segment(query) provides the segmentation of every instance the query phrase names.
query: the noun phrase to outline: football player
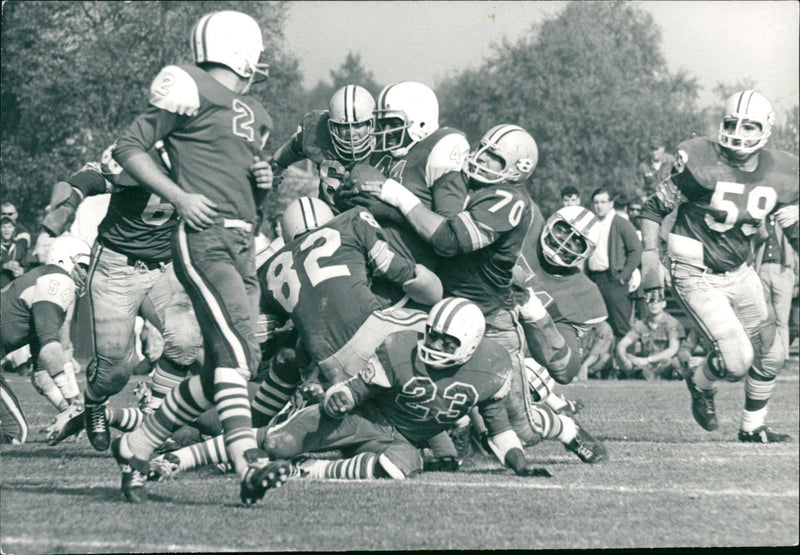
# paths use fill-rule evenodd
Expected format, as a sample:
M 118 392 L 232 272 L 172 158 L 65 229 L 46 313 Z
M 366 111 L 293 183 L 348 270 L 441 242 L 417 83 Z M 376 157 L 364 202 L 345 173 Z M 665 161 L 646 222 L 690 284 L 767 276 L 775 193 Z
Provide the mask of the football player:
M 205 14 L 192 29 L 191 44 L 195 65 L 169 65 L 162 69 L 151 84 L 149 107 L 119 137 L 113 158 L 131 175 L 174 206 L 181 219 L 172 238 L 176 274 L 189 295 L 201 327 L 206 357 L 199 376 L 192 376 L 172 389 L 157 411 L 147 416 L 139 428 L 112 441 L 112 451 L 122 470 L 122 490 L 128 502 L 144 501 L 146 494 L 142 486 L 150 455 L 180 426 L 196 419 L 203 411 L 215 406 L 224 430 L 226 446 L 240 480 L 240 498 L 245 505 L 257 502 L 267 490 L 282 483 L 289 465 L 282 461 L 270 461 L 255 442 L 247 383 L 257 370 L 261 352 L 255 335 L 259 296 L 254 257 L 254 231 L 257 220 L 257 206 L 272 182 L 255 183 L 251 178 L 251 164 L 258 159 L 272 128 L 272 119 L 260 103 L 246 94 L 257 75 L 267 77 L 267 66 L 259 61 L 264 50 L 261 30 L 254 18 L 237 11 L 221 11 Z M 174 166 L 169 175 L 164 174 L 147 153 L 161 140 Z M 263 171 L 271 177 L 267 162 Z
M 334 202 L 334 196 L 351 167 L 356 163 L 366 160 L 374 151 L 375 139 L 373 135 L 375 100 L 369 92 L 361 86 L 351 84 L 338 89 L 331 97 L 328 110 L 315 110 L 305 115 L 293 136 L 277 149 L 271 160 L 276 185 L 287 167 L 303 159 L 311 160 L 316 166 L 320 177 L 318 197 L 329 205 L 334 212 L 339 212 Z
M 435 188 L 449 196 L 449 204 L 453 207 L 453 191 L 470 191 L 467 203 L 455 203 L 455 209 L 446 206 L 438 198 L 433 201 L 438 212 L 455 213 L 448 217 L 428 209 L 414 193 L 393 179 L 382 179 L 367 168 L 351 174 L 351 178 L 360 180 L 359 189 L 376 193 L 381 200 L 399 209 L 416 232 L 431 245 L 437 254 L 449 260 L 437 268 L 447 295 L 463 297 L 475 303 L 486 317 L 487 336 L 504 345 L 512 355 L 515 371 L 508 401 L 510 418 L 519 437 L 526 443 L 533 443 L 547 436 L 548 421 L 532 406 L 523 380 L 527 381 L 524 363 L 525 339 L 519 319 L 538 324 L 549 319 L 547 312 L 537 297 L 529 293 L 520 303 L 512 287 L 512 273 L 532 218 L 532 203 L 524 187 L 538 162 L 538 148 L 532 136 L 519 126 L 506 124 L 493 127 L 481 139 L 479 148 L 470 155 L 462 171 L 449 172 Z
M 425 84 L 410 81 L 389 85 L 380 92 L 375 111 L 375 153 L 369 158 L 369 164 L 379 169 L 384 176 L 404 185 L 427 207 L 432 207 L 432 187 L 444 174 L 461 170 L 469 152 L 469 145 L 463 132 L 447 127 L 439 127 L 439 104 L 435 93 Z M 389 245 L 406 257 L 435 270 L 437 258 L 430 245 L 419 236 L 396 209 L 388 206 L 357 188 L 358 180 L 348 180 L 336 191 L 335 200 L 340 210 L 359 205 L 368 208 L 384 229 Z
M 56 183 L 51 194 L 51 210 L 41 224 L 51 235 L 58 236 L 70 225 L 81 202 L 91 196 L 110 193 L 108 211 L 99 226 L 87 283 L 86 302 L 90 303 L 90 330 L 82 330 L 92 334 L 94 355 L 87 369 L 84 422 L 83 427 L 71 422 L 60 430 L 53 428 L 55 444 L 85 427 L 89 441 L 96 450 L 105 451 L 110 443 L 107 400 L 125 387 L 136 364 L 134 325 L 136 316 L 146 302 L 155 308 L 154 324 L 164 337 L 164 349 L 153 376 L 154 399 L 163 399 L 168 391 L 188 375 L 190 366 L 202 355 L 200 330 L 188 296 L 176 277 L 171 260 L 171 235 L 179 222 L 173 206 L 138 183 L 113 160 L 114 144 L 104 151 L 100 162 L 89 162 L 66 180 Z M 149 152 L 160 171 L 166 174 L 170 166 L 166 152 L 160 144 Z
M 91 249 L 83 241 L 71 236 L 62 236 L 53 242 L 45 264 L 29 271 L 7 285 L 1 292 L 0 307 L 2 318 L 0 357 L 25 345 L 29 345 L 34 366 L 32 381 L 36 389 L 46 397 L 58 410 L 71 416 L 79 412 L 80 394 L 71 361 L 65 359 L 62 343 L 62 327 L 75 299 L 76 287 L 84 287 Z M 25 443 L 28 433 L 28 425 L 18 401 L 4 379 L 0 399 L 0 417 L 3 438 L 17 444 Z
M 691 394 L 692 413 L 698 424 L 708 431 L 717 430 L 718 424 L 714 401 L 715 382 L 719 380 L 736 381 L 745 379 L 745 403 L 737 439 L 744 442 L 771 443 L 791 440 L 788 435 L 775 432 L 765 424 L 768 403 L 783 354 L 781 341 L 776 340 L 776 325 L 767 305 L 759 277 L 748 261 L 751 238 L 767 216 L 773 214 L 796 250 L 798 245 L 798 158 L 784 152 L 765 149 L 775 118 L 770 102 L 758 92 L 747 90 L 732 95 L 727 102 L 717 138 L 694 138 L 680 143 L 670 175 L 647 201 L 643 210 L 642 231 L 645 250 L 642 259 L 644 289 L 662 294 L 664 277 L 658 250 L 659 222 L 677 206 L 677 217 L 667 243 L 669 268 L 676 297 L 713 347 L 709 357 L 686 381 Z

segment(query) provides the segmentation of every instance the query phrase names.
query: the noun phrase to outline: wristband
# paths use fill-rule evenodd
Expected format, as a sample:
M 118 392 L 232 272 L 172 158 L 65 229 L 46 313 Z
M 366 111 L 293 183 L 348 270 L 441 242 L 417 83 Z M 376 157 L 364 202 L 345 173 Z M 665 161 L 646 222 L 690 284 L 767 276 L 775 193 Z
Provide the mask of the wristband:
M 402 214 L 406 217 L 417 205 L 421 204 L 420 199 L 398 182 L 391 178 L 386 180 L 381 188 L 380 199 L 385 202 L 399 209 Z

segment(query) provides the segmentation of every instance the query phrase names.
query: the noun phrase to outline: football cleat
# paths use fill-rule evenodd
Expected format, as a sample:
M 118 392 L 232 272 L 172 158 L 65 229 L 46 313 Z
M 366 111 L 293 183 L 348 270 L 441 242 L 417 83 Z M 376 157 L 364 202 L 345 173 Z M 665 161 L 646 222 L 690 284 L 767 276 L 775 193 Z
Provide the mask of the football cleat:
M 137 405 L 144 415 L 154 412 L 157 407 L 157 402 L 154 403 L 154 399 L 150 388 L 147 383 L 143 381 L 139 381 L 134 389 L 133 393 L 137 400 Z
M 573 400 L 567 399 L 562 397 L 566 404 L 555 413 L 570 416 L 577 414 L 585 405 L 579 400 Z
M 120 450 L 121 436 L 115 438 L 111 443 L 111 450 L 114 457 L 121 470 L 121 490 L 126 500 L 131 503 L 141 503 L 147 500 L 147 494 L 145 488 L 146 476 L 149 469 L 149 465 L 147 461 L 143 461 L 134 457 L 126 458 L 121 455 Z
M 92 404 L 86 401 L 84 413 L 84 425 L 89 440 L 94 449 L 98 451 L 104 451 L 109 448 L 110 440 L 110 432 L 108 422 L 106 415 L 106 404 Z
M 301 455 L 292 459 L 290 466 L 288 477 L 287 479 L 292 480 L 304 479 L 309 477 L 310 473 L 309 467 L 315 462 L 306 455 Z
M 714 399 L 716 392 L 714 389 L 708 390 L 701 390 L 695 386 L 691 377 L 686 377 L 686 384 L 691 394 L 692 404 L 692 413 L 696 422 L 703 428 L 708 431 L 712 431 L 718 429 L 718 423 L 715 410 Z
M 241 501 L 247 505 L 254 504 L 262 499 L 267 490 L 274 488 L 281 487 L 289 477 L 291 466 L 288 461 L 282 460 L 270 461 L 265 452 L 258 449 L 250 449 L 243 454 L 248 463 L 248 468 L 241 482 L 240 493 Z
M 429 459 L 424 461 L 423 468 L 424 471 L 441 472 L 458 472 L 460 466 L 460 462 L 456 457 L 450 456 L 443 456 L 441 457 Z
M 593 464 L 604 462 L 608 458 L 606 450 L 602 443 L 583 429 L 581 425 L 575 422 L 577 433 L 576 437 L 565 446 L 566 449 L 576 454 L 584 463 Z
M 177 473 L 181 472 L 180 465 L 180 461 L 178 457 L 172 453 L 167 453 L 159 456 L 152 459 L 149 464 L 149 470 L 147 477 L 147 481 L 161 481 L 167 479 L 173 479 Z
M 66 409 L 59 413 L 45 430 L 48 445 L 54 446 L 66 439 L 84 430 L 84 408 L 78 405 L 71 405 Z
M 760 443 L 764 444 L 769 443 L 774 443 L 789 442 L 793 440 L 790 435 L 778 433 L 766 426 L 761 426 L 750 432 L 739 429 L 738 438 L 740 442 L 753 443 Z

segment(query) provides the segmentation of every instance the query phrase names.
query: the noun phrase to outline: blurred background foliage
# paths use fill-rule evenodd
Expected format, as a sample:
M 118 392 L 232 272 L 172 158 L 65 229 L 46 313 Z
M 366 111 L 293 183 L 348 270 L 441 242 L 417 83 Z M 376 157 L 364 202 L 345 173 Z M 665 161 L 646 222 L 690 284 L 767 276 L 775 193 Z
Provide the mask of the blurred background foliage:
M 285 2 L 68 2 L 10 1 L 2 6 L 2 71 L 0 82 L 2 120 L 0 181 L 3 199 L 16 203 L 22 222 L 34 229 L 53 184 L 95 158 L 146 105 L 149 82 L 165 64 L 192 63 L 188 39 L 192 25 L 202 14 L 219 9 L 236 9 L 253 15 L 262 25 L 271 78 L 251 91 L 266 107 L 276 123 L 266 150 L 271 152 L 291 136 L 305 111 L 326 108 L 332 92 L 346 83 L 360 84 L 377 96 L 383 86 L 362 63 L 359 53 L 353 52 L 310 90 L 304 90 L 298 60 L 285 45 L 284 28 L 290 6 Z M 525 38 L 498 43 L 478 68 L 453 73 L 440 83 L 430 83 L 440 98 L 441 123 L 465 131 L 473 146 L 485 130 L 499 123 L 516 123 L 531 131 L 540 147 L 540 161 L 528 189 L 547 214 L 559 206 L 559 189 L 569 184 L 578 188 L 587 200 L 591 190 L 601 185 L 624 194 L 632 188 L 636 163 L 645 158 L 650 137 L 662 137 L 669 151 L 693 135 L 715 134 L 724 98 L 737 89 L 758 87 L 757 82 L 718 83 L 718 106 L 698 108 L 698 79 L 684 72 L 671 73 L 661 52 L 661 32 L 650 15 L 630 3 L 572 3 L 554 17 L 532 27 Z M 273 218 L 291 198 L 317 190 L 309 165 L 293 169 L 279 192 L 268 200 Z M 768 146 L 798 154 L 798 105 L 781 115 Z

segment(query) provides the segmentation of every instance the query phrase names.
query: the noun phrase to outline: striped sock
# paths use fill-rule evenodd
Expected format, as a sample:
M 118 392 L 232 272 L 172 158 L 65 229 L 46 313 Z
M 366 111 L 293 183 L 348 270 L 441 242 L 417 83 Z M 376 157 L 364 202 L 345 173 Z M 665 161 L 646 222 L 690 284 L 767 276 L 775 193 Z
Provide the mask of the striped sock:
M 187 470 L 207 465 L 223 463 L 228 463 L 229 461 L 224 442 L 224 437 L 221 435 L 202 442 L 200 442 L 177 450 L 171 453 L 179 458 L 181 470 Z
M 374 453 L 362 453 L 351 458 L 335 460 L 310 460 L 301 464 L 303 470 L 309 473 L 309 477 L 315 479 L 328 479 L 361 480 L 373 479 L 377 476 L 375 472 L 378 455 Z
M 140 425 L 144 416 L 141 410 L 137 408 L 113 408 L 106 405 L 106 418 L 109 425 L 121 431 L 126 432 L 132 431 Z
M 149 415 L 143 420 L 142 425 L 125 436 L 133 454 L 139 459 L 148 460 L 155 449 L 162 445 L 174 432 L 184 425 L 194 420 L 203 412 L 211 407 L 212 403 L 205 397 L 199 376 L 192 376 L 181 383 L 169 393 L 157 411 Z
M 767 412 L 767 405 L 775 384 L 775 378 L 766 378 L 760 375 L 752 368 L 750 368 L 745 379 L 745 405 L 743 413 L 741 429 L 744 431 L 750 432 L 764 425 Z
M 252 410 L 253 426 L 258 427 L 267 425 L 272 418 L 281 411 L 294 393 L 297 388 L 298 383 L 290 383 L 283 380 L 278 377 L 274 370 L 270 370 L 267 378 L 263 381 L 256 394 L 252 404 Z
M 252 426 L 252 418 L 246 380 L 235 368 L 216 368 L 214 374 L 214 404 L 219 415 L 224 432 L 226 449 L 237 473 L 243 479 L 249 465 L 244 456 L 245 452 L 251 449 L 257 449 L 255 430 Z
M 177 364 L 162 356 L 156 364 L 152 379 L 152 399 L 151 403 L 153 409 L 159 408 L 161 402 L 171 390 L 182 382 L 188 375 L 188 368 Z

